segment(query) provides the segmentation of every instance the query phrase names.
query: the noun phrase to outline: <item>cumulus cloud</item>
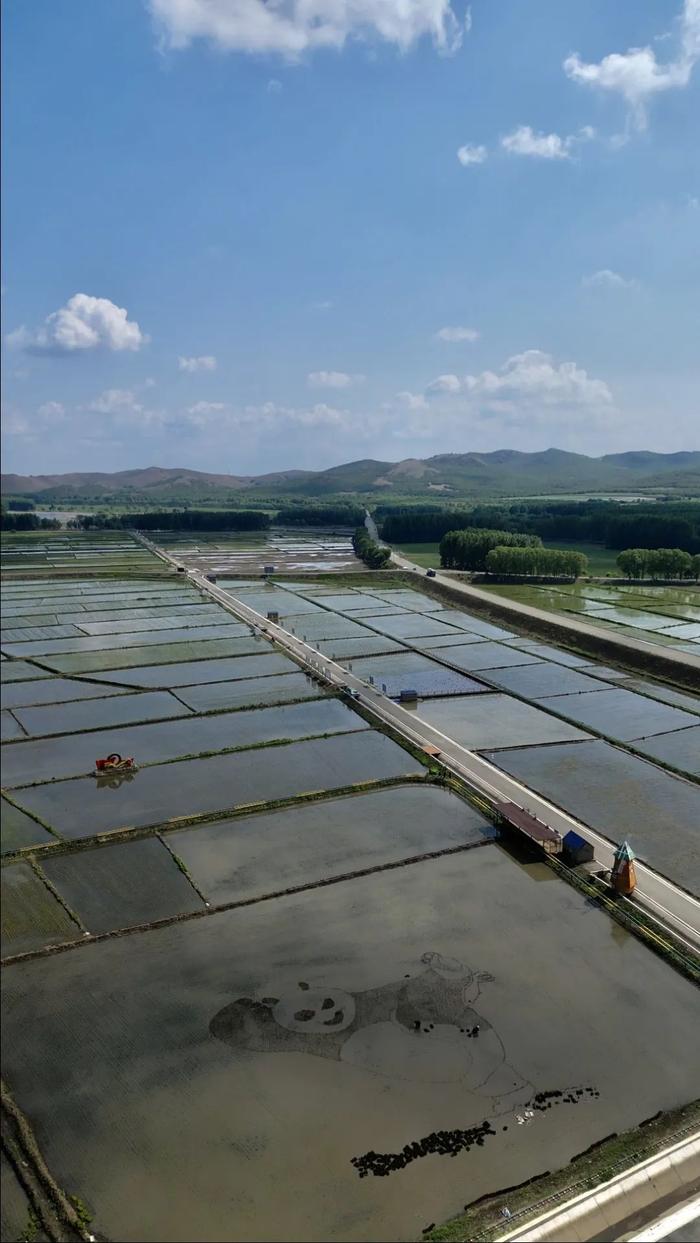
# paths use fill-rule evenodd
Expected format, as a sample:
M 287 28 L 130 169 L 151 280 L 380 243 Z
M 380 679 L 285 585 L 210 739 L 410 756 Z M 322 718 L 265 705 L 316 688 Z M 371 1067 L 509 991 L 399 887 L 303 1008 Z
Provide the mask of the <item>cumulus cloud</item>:
M 450 343 L 469 342 L 475 342 L 481 334 L 473 328 L 462 326 L 447 326 L 440 329 L 435 335 L 437 340 Z
M 428 404 L 425 397 L 422 393 L 415 393 L 408 390 L 402 390 L 394 395 L 390 401 L 383 403 L 382 408 L 386 411 L 400 409 L 412 411 L 428 410 Z
M 37 412 L 40 417 L 47 419 L 62 418 L 65 413 L 65 408 L 63 404 L 59 402 L 51 400 L 46 402 L 39 406 Z
M 128 389 L 111 388 L 104 391 L 91 401 L 78 409 L 102 416 L 102 429 L 98 432 L 102 437 L 105 433 L 105 429 L 111 426 L 115 428 L 124 427 L 154 430 L 163 427 L 169 420 L 166 412 L 143 404 L 134 390 Z
M 209 355 L 204 356 L 188 357 L 179 356 L 178 360 L 178 369 L 185 372 L 192 373 L 203 371 L 214 371 L 217 367 L 217 361 L 216 357 Z
M 679 21 L 680 33 L 680 44 L 677 57 L 664 63 L 658 62 L 655 50 L 648 46 L 631 48 L 626 53 L 611 53 L 598 62 L 584 62 L 578 53 L 572 53 L 563 63 L 564 72 L 571 80 L 587 86 L 616 93 L 624 99 L 628 106 L 632 123 L 640 130 L 645 128 L 647 121 L 647 105 L 653 96 L 666 90 L 682 88 L 688 85 L 695 65 L 700 57 L 700 0 L 685 0 Z
M 136 398 L 135 393 L 131 390 L 112 388 L 104 391 L 89 403 L 87 407 L 91 412 L 107 415 L 118 414 L 128 411 L 134 413 L 140 413 L 143 408 Z
M 450 374 L 444 374 L 439 376 L 427 386 L 426 392 L 430 394 L 455 394 L 460 392 L 462 388 L 462 384 L 460 380 L 456 375 Z
M 555 363 L 551 355 L 539 350 L 528 350 L 508 358 L 499 371 L 485 370 L 475 375 L 468 374 L 461 379 L 453 375 L 442 376 L 428 386 L 426 392 L 433 397 L 442 395 L 459 396 L 479 405 L 488 412 L 527 418 L 538 417 L 538 412 L 548 409 L 584 408 L 588 410 L 610 408 L 613 396 L 604 381 L 590 378 L 586 371 L 572 362 Z
M 315 388 L 344 389 L 363 382 L 365 378 L 361 373 L 353 375 L 337 371 L 330 371 L 322 370 L 309 373 L 307 377 L 308 387 Z
M 423 37 L 429 36 L 437 50 L 445 54 L 453 53 L 461 46 L 463 35 L 471 26 L 470 14 L 460 23 L 448 0 L 314 0 L 313 4 L 300 0 L 279 0 L 273 5 L 260 0 L 148 0 L 164 48 L 185 49 L 196 39 L 204 39 L 222 51 L 280 55 L 289 60 L 299 59 L 304 53 L 320 49 L 342 49 L 348 40 L 380 39 L 404 51 Z
M 523 125 L 518 127 L 511 133 L 501 138 L 501 147 L 510 154 L 552 160 L 569 159 L 576 144 L 593 139 L 595 131 L 589 126 L 583 127 L 575 134 L 562 137 L 555 133 L 537 133 L 529 126 Z
M 581 282 L 584 287 L 593 288 L 613 288 L 617 289 L 628 288 L 632 288 L 637 284 L 634 280 L 626 278 L 611 269 L 601 269 L 590 275 L 583 277 Z
M 149 340 L 142 332 L 137 322 L 128 319 L 127 309 L 117 306 L 108 299 L 77 293 L 63 307 L 49 315 L 41 326 L 33 331 L 22 327 L 7 336 L 6 342 L 9 346 L 23 349 L 30 353 L 60 355 L 103 348 L 113 351 L 137 351 Z
M 520 399 L 545 405 L 608 406 L 612 403 L 612 394 L 604 381 L 590 378 L 585 370 L 570 362 L 555 363 L 551 355 L 539 350 L 530 349 L 509 358 L 499 372 L 485 371 L 476 376 L 465 376 L 465 387 L 468 392 L 485 397 L 498 396 Z
M 466 144 L 457 149 L 457 159 L 463 167 L 481 164 L 485 162 L 488 156 L 488 152 L 486 147 L 482 145 L 476 145 Z

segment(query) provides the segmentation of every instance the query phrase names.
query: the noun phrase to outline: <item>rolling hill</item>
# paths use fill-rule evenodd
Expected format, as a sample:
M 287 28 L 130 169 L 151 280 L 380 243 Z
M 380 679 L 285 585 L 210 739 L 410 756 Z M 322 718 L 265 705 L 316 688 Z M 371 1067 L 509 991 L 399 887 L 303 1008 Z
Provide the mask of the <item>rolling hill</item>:
M 579 492 L 638 492 L 652 496 L 655 491 L 700 496 L 700 451 L 661 454 L 645 451 L 631 451 L 594 458 L 552 448 L 535 454 L 506 449 L 487 453 L 439 454 L 426 459 L 406 459 L 396 463 L 368 458 L 319 471 L 290 470 L 255 476 L 241 476 L 173 468 L 152 467 L 116 472 L 77 472 L 60 475 L 2 475 L 2 496 L 24 496 L 44 504 L 174 504 L 185 502 L 249 503 L 255 497 L 271 499 L 334 496 L 444 498 L 533 495 Z

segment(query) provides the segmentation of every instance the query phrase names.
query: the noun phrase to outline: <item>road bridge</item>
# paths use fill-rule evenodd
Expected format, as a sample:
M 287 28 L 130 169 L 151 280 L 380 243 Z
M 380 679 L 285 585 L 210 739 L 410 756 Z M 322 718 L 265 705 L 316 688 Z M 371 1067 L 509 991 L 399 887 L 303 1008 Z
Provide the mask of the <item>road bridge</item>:
M 616 844 L 474 753 L 470 751 L 388 698 L 376 688 L 321 654 L 310 645 L 210 582 L 199 571 L 190 571 L 189 578 L 238 618 L 272 639 L 310 672 L 325 679 L 332 686 L 350 688 L 359 703 L 379 721 L 389 726 L 410 743 L 421 748 L 432 747 L 440 750 L 440 761 L 448 771 L 465 783 L 489 804 L 512 802 L 564 836 L 572 828 L 593 845 L 596 858 L 602 867 L 611 868 Z M 700 949 L 700 902 L 638 861 L 635 900 L 650 915 L 666 925 L 692 950 Z

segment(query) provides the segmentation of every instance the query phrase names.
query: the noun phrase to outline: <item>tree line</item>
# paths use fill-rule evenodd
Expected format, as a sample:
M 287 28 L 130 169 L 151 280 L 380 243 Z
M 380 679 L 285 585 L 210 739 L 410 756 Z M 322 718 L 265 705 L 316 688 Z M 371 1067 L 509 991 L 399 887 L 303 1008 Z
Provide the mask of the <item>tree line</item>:
M 516 502 L 509 505 L 482 505 L 458 508 L 381 506 L 376 509 L 375 518 L 380 522 L 382 537 L 391 543 L 439 541 L 444 534 L 455 529 L 480 527 L 537 535 L 543 540 L 562 540 L 600 543 L 612 549 L 623 549 L 636 544 L 649 548 L 678 547 L 693 554 L 700 551 L 700 505 L 694 502 L 610 502 L 589 500 L 581 501 Z
M 365 512 L 362 506 L 340 505 L 301 505 L 284 508 L 273 514 L 260 510 L 198 510 L 187 507 L 179 510 L 159 510 L 120 514 L 97 513 L 78 516 L 67 525 L 82 530 L 138 528 L 146 529 L 211 531 L 236 530 L 265 530 L 272 524 L 299 526 L 335 526 L 356 527 L 363 522 Z
M 4 509 L 0 515 L 0 530 L 10 532 L 14 531 L 53 530 L 61 529 L 61 522 L 56 519 L 40 518 L 36 513 L 30 512 L 6 513 Z
M 491 550 L 500 547 L 541 547 L 541 542 L 537 536 L 527 535 L 494 529 L 467 528 L 448 531 L 442 538 L 439 546 L 441 567 L 462 570 L 482 571 L 486 569 L 486 559 Z
M 371 538 L 365 526 L 359 526 L 355 529 L 352 539 L 352 545 L 356 555 L 361 560 L 370 568 L 375 569 L 383 567 L 389 561 L 391 550 L 380 545 Z
M 693 555 L 680 548 L 628 548 L 618 554 L 616 562 L 621 572 L 629 579 L 672 579 L 689 578 L 700 579 L 700 552 Z
M 85 530 L 116 529 L 171 530 L 192 531 L 229 531 L 266 530 L 271 524 L 270 516 L 265 511 L 247 510 L 224 510 L 220 511 L 187 509 L 180 511 L 155 511 L 113 515 L 101 513 L 86 515 L 79 515 L 68 523 L 69 527 Z
M 588 560 L 584 554 L 575 551 L 551 549 L 542 547 L 496 546 L 488 552 L 485 559 L 485 570 L 489 575 L 508 576 L 563 577 L 573 579 L 586 572 Z
M 284 525 L 331 526 L 338 525 L 352 527 L 358 527 L 363 523 L 365 515 L 364 507 L 350 504 L 313 504 L 305 505 L 301 504 L 282 508 L 278 511 L 274 520 L 277 524 Z

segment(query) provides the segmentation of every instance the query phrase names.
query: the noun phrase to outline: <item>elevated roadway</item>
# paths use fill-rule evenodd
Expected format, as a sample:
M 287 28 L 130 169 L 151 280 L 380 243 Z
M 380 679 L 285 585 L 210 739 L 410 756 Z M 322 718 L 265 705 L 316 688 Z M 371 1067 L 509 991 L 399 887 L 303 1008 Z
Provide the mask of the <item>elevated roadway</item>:
M 338 664 L 326 658 L 310 645 L 207 580 L 200 571 L 188 572 L 188 578 L 235 616 L 271 638 L 308 670 L 335 686 L 349 688 L 363 707 L 414 745 L 437 747 L 440 751 L 440 763 L 489 803 L 512 802 L 564 836 L 572 828 L 593 845 L 596 859 L 602 867 L 612 867 L 615 844 L 490 763 L 446 736 Z M 700 902 L 640 862 L 637 866 L 638 885 L 635 897 L 640 906 L 669 929 L 691 949 L 700 950 Z

